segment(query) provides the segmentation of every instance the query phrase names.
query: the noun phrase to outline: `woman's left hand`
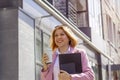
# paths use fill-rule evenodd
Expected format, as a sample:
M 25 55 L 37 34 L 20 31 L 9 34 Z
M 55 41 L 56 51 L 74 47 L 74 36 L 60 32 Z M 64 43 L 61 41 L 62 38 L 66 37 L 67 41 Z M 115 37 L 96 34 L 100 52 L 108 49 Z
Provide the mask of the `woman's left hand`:
M 70 74 L 63 70 L 60 70 L 60 72 L 58 76 L 59 78 L 59 80 L 71 80 L 71 78 Z

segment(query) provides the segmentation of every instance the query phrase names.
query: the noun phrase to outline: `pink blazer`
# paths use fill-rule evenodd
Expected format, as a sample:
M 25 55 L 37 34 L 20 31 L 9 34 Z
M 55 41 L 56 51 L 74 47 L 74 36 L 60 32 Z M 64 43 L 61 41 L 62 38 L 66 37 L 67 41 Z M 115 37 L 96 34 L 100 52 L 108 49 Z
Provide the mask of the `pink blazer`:
M 79 74 L 70 74 L 72 78 L 72 80 L 94 80 L 94 74 L 92 69 L 89 63 L 87 55 L 85 51 L 81 49 L 70 48 L 70 52 L 74 53 L 77 52 L 81 53 L 82 69 L 83 72 Z M 53 68 L 56 58 L 56 53 L 54 53 L 53 56 L 53 61 L 50 65 L 48 70 L 44 72 L 42 70 L 41 72 L 41 76 L 42 80 L 54 80 L 53 77 Z

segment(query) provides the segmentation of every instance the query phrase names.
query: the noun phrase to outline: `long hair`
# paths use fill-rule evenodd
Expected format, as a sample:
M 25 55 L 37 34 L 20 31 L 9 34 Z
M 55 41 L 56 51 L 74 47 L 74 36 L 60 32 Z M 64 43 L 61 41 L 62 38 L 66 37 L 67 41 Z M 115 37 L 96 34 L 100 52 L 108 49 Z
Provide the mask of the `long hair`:
M 73 33 L 69 27 L 68 29 L 68 26 L 63 25 L 60 25 L 56 26 L 54 30 L 53 29 L 52 34 L 50 40 L 50 47 L 51 47 L 53 51 L 57 48 L 59 47 L 55 44 L 55 34 L 56 30 L 61 29 L 63 30 L 69 39 L 70 41 L 69 40 L 69 45 L 74 48 L 77 44 L 77 39 Z

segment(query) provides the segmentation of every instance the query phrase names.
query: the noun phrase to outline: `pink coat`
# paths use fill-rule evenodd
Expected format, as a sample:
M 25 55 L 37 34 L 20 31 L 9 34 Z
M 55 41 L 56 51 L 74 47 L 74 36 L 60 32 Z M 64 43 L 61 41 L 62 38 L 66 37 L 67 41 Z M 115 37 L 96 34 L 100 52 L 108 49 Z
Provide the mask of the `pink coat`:
M 78 49 L 70 48 L 70 52 L 74 53 L 77 52 L 81 53 L 82 69 L 83 72 L 79 74 L 70 74 L 72 78 L 72 80 L 94 80 L 94 75 L 93 71 L 90 66 L 89 63 L 87 55 L 85 51 L 83 50 Z M 53 56 L 53 61 L 50 66 L 48 70 L 44 72 L 42 70 L 41 72 L 41 76 L 42 80 L 55 80 L 51 78 L 53 78 L 53 68 L 55 61 L 56 57 L 56 53 L 54 53 Z

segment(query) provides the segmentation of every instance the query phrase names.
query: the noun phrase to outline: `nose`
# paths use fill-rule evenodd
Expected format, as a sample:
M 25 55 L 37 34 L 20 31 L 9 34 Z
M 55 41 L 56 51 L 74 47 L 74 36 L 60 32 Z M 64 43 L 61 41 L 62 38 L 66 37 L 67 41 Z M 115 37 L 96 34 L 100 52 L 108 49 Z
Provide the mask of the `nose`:
M 61 38 L 60 34 L 59 36 L 58 34 L 57 38 Z

